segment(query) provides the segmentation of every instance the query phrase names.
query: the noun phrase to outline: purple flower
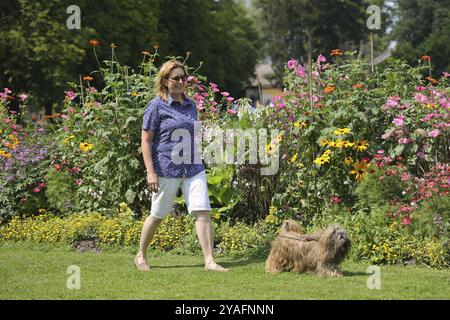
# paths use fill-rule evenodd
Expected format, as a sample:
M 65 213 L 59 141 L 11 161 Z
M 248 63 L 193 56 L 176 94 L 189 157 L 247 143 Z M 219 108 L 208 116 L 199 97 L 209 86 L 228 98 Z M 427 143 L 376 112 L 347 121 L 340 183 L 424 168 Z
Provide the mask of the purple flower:
M 422 86 L 416 86 L 416 91 L 417 91 L 421 92 L 426 90 L 426 87 Z
M 422 151 L 418 151 L 420 152 L 416 152 L 418 153 L 416 154 L 419 159 L 425 159 L 425 153 Z

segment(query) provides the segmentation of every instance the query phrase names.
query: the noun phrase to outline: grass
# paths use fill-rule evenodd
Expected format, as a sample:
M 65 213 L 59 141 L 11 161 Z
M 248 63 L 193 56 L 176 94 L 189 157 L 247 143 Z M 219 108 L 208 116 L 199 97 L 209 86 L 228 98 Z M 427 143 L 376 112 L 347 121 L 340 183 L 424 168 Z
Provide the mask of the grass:
M 343 265 L 344 277 L 327 279 L 307 274 L 284 273 L 274 275 L 264 273 L 264 259 L 237 259 L 218 257 L 217 261 L 226 267 L 232 268 L 232 272 L 224 273 L 203 272 L 201 256 L 184 256 L 167 253 L 151 254 L 150 261 L 153 271 L 146 273 L 141 273 L 135 270 L 132 262 L 134 253 L 130 250 L 107 250 L 102 253 L 77 253 L 64 246 L 16 243 L 0 243 L 0 299 L 140 299 L 163 300 L 171 299 L 200 300 L 220 300 L 235 299 L 239 300 L 318 299 L 450 299 L 450 270 L 434 270 L 423 267 L 381 266 L 381 290 L 368 290 L 366 283 L 369 276 L 366 272 L 369 263 L 347 261 Z M 81 271 L 81 288 L 77 290 L 69 290 L 66 285 L 68 277 L 67 268 L 71 265 L 79 266 Z

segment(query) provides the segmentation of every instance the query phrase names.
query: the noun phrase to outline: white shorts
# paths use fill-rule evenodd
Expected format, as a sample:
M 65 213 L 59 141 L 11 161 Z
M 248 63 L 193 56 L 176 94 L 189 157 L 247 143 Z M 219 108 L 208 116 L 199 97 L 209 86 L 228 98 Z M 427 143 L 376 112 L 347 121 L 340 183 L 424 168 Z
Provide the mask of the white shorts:
M 194 211 L 211 211 L 211 208 L 208 194 L 207 181 L 205 171 L 203 171 L 192 177 L 176 178 L 170 178 L 158 177 L 158 182 L 161 190 L 157 193 L 153 192 L 152 195 L 151 216 L 162 220 L 165 217 L 172 211 L 175 197 L 180 186 L 180 184 L 185 198 L 189 214 L 190 214 Z

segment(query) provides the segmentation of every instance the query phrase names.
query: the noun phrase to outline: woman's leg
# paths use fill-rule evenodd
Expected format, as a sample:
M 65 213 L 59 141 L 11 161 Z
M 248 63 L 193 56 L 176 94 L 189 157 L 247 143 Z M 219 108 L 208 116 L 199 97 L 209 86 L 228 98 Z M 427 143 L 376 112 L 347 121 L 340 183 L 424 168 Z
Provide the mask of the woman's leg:
M 197 234 L 204 257 L 205 263 L 205 270 L 219 271 L 223 272 L 230 270 L 226 269 L 219 265 L 214 261 L 213 254 L 213 242 L 212 223 L 209 211 L 194 211 L 191 213 L 196 219 L 195 225 Z
M 135 263 L 138 268 L 143 271 L 150 270 L 147 261 L 147 250 L 150 243 L 158 227 L 162 220 L 154 217 L 150 216 L 145 220 L 141 234 L 139 250 L 137 254 L 135 259 Z

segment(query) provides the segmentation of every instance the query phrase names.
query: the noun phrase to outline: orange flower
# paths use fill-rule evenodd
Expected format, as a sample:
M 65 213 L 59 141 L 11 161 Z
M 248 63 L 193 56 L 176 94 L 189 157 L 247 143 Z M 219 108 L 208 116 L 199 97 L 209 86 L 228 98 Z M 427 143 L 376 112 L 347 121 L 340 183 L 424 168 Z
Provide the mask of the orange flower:
M 420 58 L 420 59 L 426 61 L 424 60 L 430 61 L 431 59 L 431 57 L 427 55 L 425 55 Z
M 352 87 L 356 89 L 360 89 L 364 87 L 364 84 L 360 83 L 356 84 L 355 83 Z
M 434 84 L 438 84 L 439 82 L 435 79 L 431 77 L 426 77 L 427 81 L 428 80 Z
M 333 92 L 335 90 L 335 86 L 328 86 L 324 88 L 324 92 L 328 94 L 329 93 Z
M 340 49 L 335 49 L 331 51 L 331 56 L 337 55 L 341 56 L 343 53 Z
M 94 39 L 93 39 L 89 41 L 89 44 L 95 47 L 96 46 L 98 46 L 100 44 L 99 41 L 98 41 Z
M 156 44 L 152 47 L 155 49 L 159 49 L 159 45 L 157 44 Z
M 83 80 L 87 81 L 91 81 L 94 80 L 93 77 L 89 76 L 85 76 L 84 78 L 83 76 Z
M 142 51 L 141 53 L 144 55 L 149 55 L 151 54 L 147 51 Z

